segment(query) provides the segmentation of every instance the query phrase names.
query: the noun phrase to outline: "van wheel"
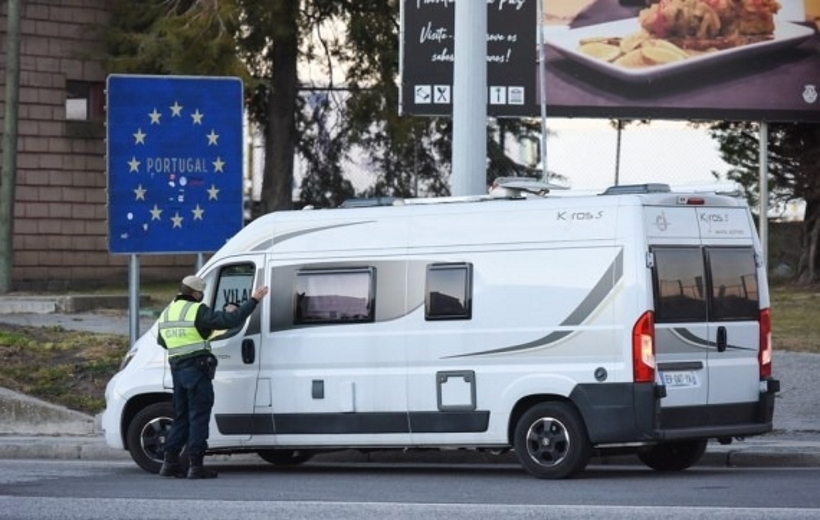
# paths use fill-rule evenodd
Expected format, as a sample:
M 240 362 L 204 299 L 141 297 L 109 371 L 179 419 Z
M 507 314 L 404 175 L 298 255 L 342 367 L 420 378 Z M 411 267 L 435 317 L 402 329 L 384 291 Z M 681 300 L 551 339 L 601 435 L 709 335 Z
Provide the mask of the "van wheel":
M 545 402 L 533 406 L 520 418 L 515 428 L 513 443 L 516 454 L 521 464 L 529 473 L 538 478 L 559 479 L 570 477 L 585 469 L 591 456 L 591 449 L 584 423 L 575 409 L 570 405 L 560 402 Z
M 296 466 L 308 461 L 313 457 L 314 453 L 306 450 L 295 450 L 284 449 L 280 450 L 261 450 L 257 452 L 260 457 L 267 462 L 279 466 Z
M 160 402 L 149 405 L 138 412 L 128 426 L 127 437 L 127 445 L 131 456 L 138 466 L 149 473 L 158 473 L 162 465 L 164 454 L 164 447 L 174 416 L 172 402 Z M 187 463 L 187 457 L 182 456 L 179 461 Z
M 698 462 L 705 452 L 708 440 L 696 440 L 691 441 L 662 443 L 651 447 L 639 450 L 637 454 L 640 460 L 646 465 L 654 470 L 666 472 L 685 470 Z

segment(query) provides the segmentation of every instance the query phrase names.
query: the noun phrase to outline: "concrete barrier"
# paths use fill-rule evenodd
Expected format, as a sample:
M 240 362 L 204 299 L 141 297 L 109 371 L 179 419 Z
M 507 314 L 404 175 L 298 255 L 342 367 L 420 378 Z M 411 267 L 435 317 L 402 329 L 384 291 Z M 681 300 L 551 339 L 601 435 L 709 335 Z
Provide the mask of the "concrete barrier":
M 7 435 L 89 435 L 95 433 L 95 422 L 94 417 L 15 392 L 4 388 L 0 388 L 0 434 Z

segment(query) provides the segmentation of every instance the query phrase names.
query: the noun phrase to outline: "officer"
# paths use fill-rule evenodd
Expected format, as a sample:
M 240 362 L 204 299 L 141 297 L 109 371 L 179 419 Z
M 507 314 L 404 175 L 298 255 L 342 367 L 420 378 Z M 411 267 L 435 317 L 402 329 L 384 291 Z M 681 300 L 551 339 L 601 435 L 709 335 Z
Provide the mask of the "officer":
M 208 339 L 214 330 L 237 328 L 252 314 L 259 302 L 269 291 L 267 286 L 256 288 L 250 298 L 235 310 L 213 311 L 202 301 L 206 283 L 202 278 L 190 275 L 182 280 L 177 297 L 162 313 L 158 322 L 158 343 L 167 350 L 174 388 L 173 399 L 175 417 L 165 445 L 164 461 L 159 474 L 165 477 L 175 477 L 193 479 L 216 478 L 218 473 L 203 467 L 203 459 L 208 446 L 209 424 L 214 398 L 212 381 L 218 360 L 211 353 Z M 186 475 L 180 462 L 180 453 L 187 444 L 189 467 Z

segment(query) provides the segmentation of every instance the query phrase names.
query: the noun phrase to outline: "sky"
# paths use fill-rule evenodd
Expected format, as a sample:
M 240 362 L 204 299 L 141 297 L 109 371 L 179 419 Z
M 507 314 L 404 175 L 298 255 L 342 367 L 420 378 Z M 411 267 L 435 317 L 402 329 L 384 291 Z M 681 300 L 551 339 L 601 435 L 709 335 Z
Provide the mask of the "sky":
M 673 190 L 680 191 L 688 189 L 699 191 L 731 191 L 736 188 L 735 183 L 726 180 L 725 175 L 731 167 L 720 158 L 717 142 L 710 137 L 705 129 L 689 127 L 685 121 L 655 120 L 646 125 L 633 124 L 622 130 L 619 175 L 618 184 L 667 183 Z M 567 178 L 566 182 L 557 182 L 569 186 L 571 190 L 560 194 L 585 193 L 598 193 L 615 184 L 616 162 L 618 142 L 617 132 L 607 119 L 547 118 L 547 127 L 552 133 L 547 140 L 547 165 L 549 170 Z M 357 190 L 369 188 L 374 176 L 361 164 L 346 171 Z M 804 205 L 800 203 L 772 209 L 769 216 L 793 219 L 802 217 Z M 524 149 L 519 155 L 508 146 L 508 153 L 520 163 L 527 163 Z M 717 172 L 721 178 L 716 179 L 711 172 Z
M 620 165 L 618 172 L 618 184 L 631 184 L 657 182 L 690 187 L 707 185 L 712 187 L 717 182 L 711 172 L 716 171 L 724 176 L 729 167 L 719 156 L 718 145 L 707 133 L 705 129 L 694 129 L 679 121 L 654 121 L 647 125 L 631 124 L 621 131 Z M 615 184 L 616 167 L 618 155 L 618 131 L 605 119 L 548 119 L 547 126 L 554 134 L 547 138 L 547 166 L 550 171 L 568 178 L 572 190 L 599 190 Z
M 646 125 L 631 125 L 622 130 L 619 176 L 619 184 L 638 184 L 656 182 L 669 184 L 672 189 L 678 191 L 689 189 L 700 191 L 732 191 L 736 184 L 725 179 L 730 166 L 721 159 L 717 142 L 710 137 L 705 129 L 692 128 L 682 121 L 653 121 Z M 584 192 L 588 190 L 599 193 L 607 187 L 615 184 L 615 168 L 617 152 L 617 132 L 606 119 L 547 119 L 547 127 L 556 134 L 547 139 L 547 165 L 549 170 L 567 177 L 571 191 Z M 773 218 L 802 219 L 805 209 L 805 203 L 801 201 L 771 208 L 768 215 Z M 716 179 L 711 172 L 717 172 L 721 178 Z
M 726 188 L 726 181 L 718 182 L 712 175 L 712 170 L 724 175 L 730 167 L 720 159 L 716 142 L 702 129 L 693 129 L 683 122 L 671 121 L 654 121 L 647 125 L 630 125 L 622 131 L 619 176 L 619 184 L 633 184 L 655 182 L 666 183 L 676 187 L 701 187 L 707 189 Z M 566 184 L 574 191 L 600 191 L 614 184 L 618 143 L 617 132 L 606 119 L 581 119 L 547 118 L 547 127 L 552 133 L 547 140 L 547 165 L 549 170 L 567 178 Z M 373 180 L 366 168 L 350 171 L 352 181 L 358 190 L 368 188 Z M 519 163 L 525 164 L 529 161 L 526 151 L 508 143 L 508 154 Z

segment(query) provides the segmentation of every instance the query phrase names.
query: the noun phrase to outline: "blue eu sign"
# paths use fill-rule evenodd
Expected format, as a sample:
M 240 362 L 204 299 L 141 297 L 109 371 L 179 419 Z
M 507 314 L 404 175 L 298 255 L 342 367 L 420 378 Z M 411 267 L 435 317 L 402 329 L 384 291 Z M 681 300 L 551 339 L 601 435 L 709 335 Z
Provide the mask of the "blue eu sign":
M 243 226 L 242 170 L 243 166 L 243 90 L 241 81 L 236 78 L 112 75 L 107 80 L 107 143 L 109 250 L 113 254 L 158 253 L 195 253 L 216 251 Z

